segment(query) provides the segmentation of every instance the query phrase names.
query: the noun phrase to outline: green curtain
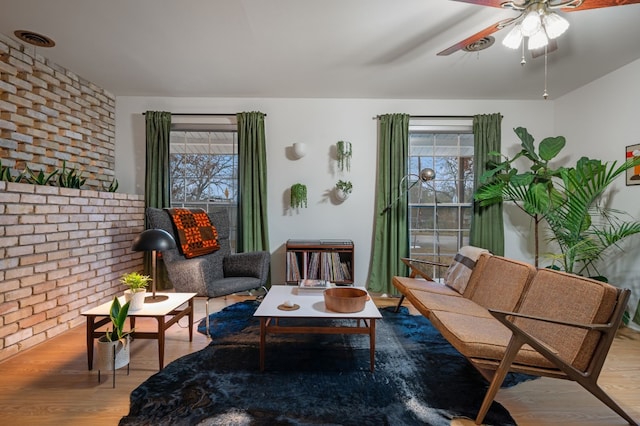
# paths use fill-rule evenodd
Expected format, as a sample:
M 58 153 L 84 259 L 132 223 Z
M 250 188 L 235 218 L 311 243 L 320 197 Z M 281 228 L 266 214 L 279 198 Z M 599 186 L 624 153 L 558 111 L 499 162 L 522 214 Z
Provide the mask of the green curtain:
M 265 114 L 258 112 L 242 112 L 237 114 L 239 146 L 239 184 L 237 242 L 237 252 L 262 251 L 269 251 L 269 244 L 267 210 L 267 171 L 264 120 Z
M 170 206 L 170 181 L 169 150 L 171 123 L 171 113 L 158 111 L 147 111 L 145 115 L 146 133 L 146 157 L 145 180 L 145 207 L 165 208 Z M 156 288 L 161 289 L 172 288 L 163 262 L 159 258 L 157 265 Z M 146 251 L 144 259 L 144 268 L 145 274 L 151 275 L 151 253 Z
M 496 255 L 504 255 L 504 232 L 502 203 L 496 204 L 486 207 L 481 207 L 475 202 L 470 232 L 470 244 L 479 247 L 485 248 Z M 473 117 L 474 149 L 474 184 L 477 189 L 479 185 L 479 179 L 487 169 L 489 159 L 500 160 L 495 156 L 490 156 L 489 152 L 501 152 L 501 114 L 497 114 L 477 115 Z
M 408 193 L 399 188 L 400 182 L 407 172 L 409 141 L 409 122 L 410 116 L 406 114 L 389 114 L 379 117 L 379 129 L 376 200 L 375 207 L 374 239 L 372 247 L 371 264 L 371 270 L 368 285 L 370 291 L 389 294 L 397 293 L 391 282 L 393 276 L 400 275 L 406 275 L 406 268 L 400 259 L 409 255 L 408 216 L 406 197 Z M 386 207 L 400 195 L 402 197 L 387 210 Z

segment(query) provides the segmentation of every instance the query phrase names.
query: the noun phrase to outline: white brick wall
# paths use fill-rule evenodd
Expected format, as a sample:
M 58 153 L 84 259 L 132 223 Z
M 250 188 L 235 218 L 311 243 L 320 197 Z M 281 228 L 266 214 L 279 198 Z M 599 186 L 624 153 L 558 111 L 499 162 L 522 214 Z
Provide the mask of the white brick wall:
M 82 311 L 107 301 L 125 289 L 117 280 L 125 272 L 142 269 L 142 254 L 131 250 L 132 241 L 144 228 L 144 196 L 0 182 L 0 361 L 83 322 Z
M 21 172 L 28 166 L 35 171 L 44 170 L 46 174 L 62 167 L 65 160 L 69 169 L 77 168 L 87 180 L 82 189 L 102 190 L 114 180 L 115 148 L 115 96 L 50 61 L 41 55 L 34 55 L 33 50 L 0 33 L 0 157 L 3 165 L 11 167 L 14 173 Z

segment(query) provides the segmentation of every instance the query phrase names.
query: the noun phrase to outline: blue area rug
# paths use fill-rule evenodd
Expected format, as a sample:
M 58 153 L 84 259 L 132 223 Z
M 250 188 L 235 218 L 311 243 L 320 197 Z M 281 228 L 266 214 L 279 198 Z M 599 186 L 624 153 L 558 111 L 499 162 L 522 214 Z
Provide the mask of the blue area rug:
M 252 317 L 258 302 L 248 301 L 234 304 L 211 316 L 212 343 L 204 349 L 176 360 L 151 377 L 132 392 L 129 414 L 121 419 L 120 425 L 425 425 L 448 426 L 452 418 L 475 418 L 488 385 L 475 369 L 439 334 L 423 316 L 410 315 L 405 307 L 397 314 L 390 308 L 381 309 L 383 319 L 377 321 L 376 364 L 374 373 L 369 372 L 369 336 L 350 335 L 267 335 L 266 372 L 259 372 L 259 321 Z M 502 406 L 494 402 L 485 420 L 488 425 L 515 425 L 514 420 Z M 531 377 L 524 375 L 509 375 L 504 386 L 512 386 Z M 198 330 L 204 333 L 204 320 Z

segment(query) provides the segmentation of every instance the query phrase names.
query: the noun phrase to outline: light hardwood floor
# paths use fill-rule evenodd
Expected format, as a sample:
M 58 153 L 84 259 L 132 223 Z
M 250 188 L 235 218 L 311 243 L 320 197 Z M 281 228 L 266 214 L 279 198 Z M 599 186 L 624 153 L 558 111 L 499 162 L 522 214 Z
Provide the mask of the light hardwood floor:
M 132 346 L 130 374 L 126 376 L 126 369 L 118 370 L 116 377 L 116 388 L 112 389 L 111 375 L 102 375 L 102 382 L 98 384 L 97 371 L 88 371 L 87 367 L 84 325 L 69 331 L 0 364 L 0 415 L 4 424 L 27 425 L 116 425 L 121 417 L 128 413 L 130 392 L 147 378 L 158 371 L 157 342 L 149 340 L 136 340 Z M 506 407 L 521 426 L 546 425 L 623 425 L 627 423 L 575 383 L 542 378 L 500 391 L 497 399 Z M 640 333 L 626 329 L 616 338 L 601 376 L 600 383 L 613 398 L 629 412 L 631 416 L 640 421 Z M 188 341 L 187 318 L 167 331 L 165 365 L 188 353 L 199 350 L 208 344 L 207 338 L 195 331 L 193 342 Z M 217 310 L 245 298 L 238 296 L 213 301 L 211 310 Z M 204 316 L 204 301 L 196 300 L 196 322 Z M 136 327 L 140 330 L 154 328 L 156 322 L 137 320 Z M 376 299 L 379 306 L 395 303 L 395 299 Z M 451 425 L 473 425 L 470 421 L 455 420 Z

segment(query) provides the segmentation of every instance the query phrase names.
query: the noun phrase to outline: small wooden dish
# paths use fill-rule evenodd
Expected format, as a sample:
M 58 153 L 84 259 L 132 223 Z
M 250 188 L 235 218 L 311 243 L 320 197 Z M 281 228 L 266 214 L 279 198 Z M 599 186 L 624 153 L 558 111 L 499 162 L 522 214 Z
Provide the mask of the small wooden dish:
M 331 311 L 343 313 L 352 313 L 359 312 L 363 310 L 369 294 L 364 290 L 351 287 L 337 287 L 335 288 L 331 288 L 324 291 L 324 299 L 326 308 Z
M 276 307 L 280 310 L 289 311 L 297 310 L 301 307 L 297 304 L 293 304 L 292 306 L 288 306 L 284 304 L 281 304 Z

